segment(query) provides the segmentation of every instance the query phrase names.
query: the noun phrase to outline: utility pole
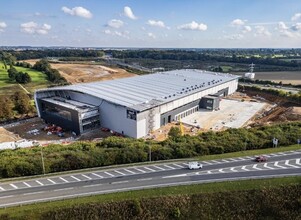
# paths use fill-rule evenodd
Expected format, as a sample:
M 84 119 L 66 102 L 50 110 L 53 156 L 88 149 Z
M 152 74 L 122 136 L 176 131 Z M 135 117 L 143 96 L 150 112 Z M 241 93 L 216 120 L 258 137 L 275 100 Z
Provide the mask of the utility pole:
M 151 145 L 149 145 L 149 160 L 151 163 Z
M 41 149 L 41 157 L 42 163 L 43 173 L 45 176 L 45 166 L 44 162 L 43 151 L 42 152 L 43 147 L 41 146 L 40 145 Z

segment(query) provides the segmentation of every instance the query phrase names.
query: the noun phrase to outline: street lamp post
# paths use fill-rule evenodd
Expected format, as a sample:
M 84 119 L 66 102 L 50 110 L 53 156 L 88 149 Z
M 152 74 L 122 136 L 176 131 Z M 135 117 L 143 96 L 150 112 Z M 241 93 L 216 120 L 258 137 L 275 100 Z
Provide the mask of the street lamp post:
M 45 166 L 44 162 L 43 151 L 42 152 L 43 147 L 41 146 L 40 145 L 41 149 L 41 159 L 42 163 L 43 173 L 45 176 Z
M 151 163 L 151 145 L 149 145 L 149 160 Z

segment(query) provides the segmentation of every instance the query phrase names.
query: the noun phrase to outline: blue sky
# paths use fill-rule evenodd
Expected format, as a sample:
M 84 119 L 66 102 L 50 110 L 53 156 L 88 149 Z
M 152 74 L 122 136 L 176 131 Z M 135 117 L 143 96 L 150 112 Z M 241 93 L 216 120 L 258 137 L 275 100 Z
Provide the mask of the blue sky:
M 35 0 L 11 0 L 2 2 L 0 13 L 0 46 L 9 46 L 25 45 L 32 46 L 69 46 L 92 47 L 176 47 L 189 48 L 193 47 L 202 48 L 230 48 L 234 47 L 241 48 L 268 47 L 285 48 L 301 46 L 301 0 L 295 0 L 128 0 L 53 0 L 49 1 Z

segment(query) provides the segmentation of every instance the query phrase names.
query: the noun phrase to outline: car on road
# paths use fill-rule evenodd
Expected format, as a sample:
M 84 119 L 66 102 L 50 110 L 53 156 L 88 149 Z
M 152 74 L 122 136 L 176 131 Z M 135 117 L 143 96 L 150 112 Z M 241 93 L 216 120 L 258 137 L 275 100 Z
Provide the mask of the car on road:
M 258 162 L 266 162 L 267 161 L 267 157 L 265 156 L 257 156 L 256 158 L 255 156 L 255 161 Z
M 196 169 L 200 169 L 204 166 L 200 163 L 195 161 L 191 162 L 188 163 L 188 168 L 191 170 Z

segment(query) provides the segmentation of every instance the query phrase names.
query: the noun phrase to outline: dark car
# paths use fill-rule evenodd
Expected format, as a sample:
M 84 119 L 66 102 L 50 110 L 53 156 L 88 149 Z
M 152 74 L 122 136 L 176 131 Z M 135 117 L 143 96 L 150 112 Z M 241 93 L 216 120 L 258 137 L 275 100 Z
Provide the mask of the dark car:
M 255 159 L 256 162 L 266 162 L 267 161 L 267 157 L 263 156 L 257 156 Z

